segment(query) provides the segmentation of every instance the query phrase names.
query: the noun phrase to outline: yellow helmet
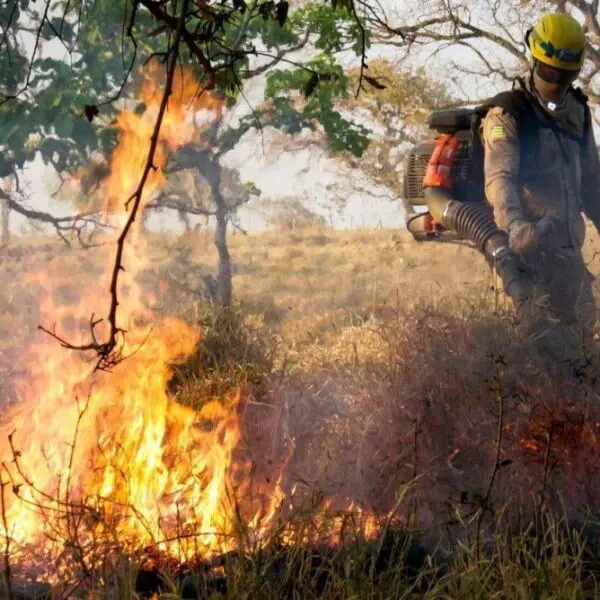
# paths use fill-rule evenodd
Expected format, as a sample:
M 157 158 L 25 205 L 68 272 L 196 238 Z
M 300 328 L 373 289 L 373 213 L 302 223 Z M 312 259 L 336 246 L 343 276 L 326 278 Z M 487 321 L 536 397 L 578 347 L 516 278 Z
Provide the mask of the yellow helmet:
M 543 63 L 558 69 L 573 71 L 579 71 L 583 65 L 585 42 L 584 30 L 581 25 L 576 19 L 569 15 L 561 13 L 552 13 L 541 17 L 537 24 L 527 32 L 526 40 L 533 57 Z

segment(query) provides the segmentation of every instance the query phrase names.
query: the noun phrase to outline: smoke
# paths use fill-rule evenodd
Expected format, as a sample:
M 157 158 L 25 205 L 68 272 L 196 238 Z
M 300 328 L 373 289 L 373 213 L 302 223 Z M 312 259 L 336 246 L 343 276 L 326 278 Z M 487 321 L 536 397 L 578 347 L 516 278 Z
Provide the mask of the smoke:
M 596 384 L 597 353 L 579 379 L 564 377 L 545 363 L 519 331 L 511 313 L 495 313 L 485 304 L 442 303 L 400 309 L 392 318 L 372 319 L 340 329 L 330 338 L 299 353 L 291 364 L 276 362 L 277 340 L 263 325 L 252 328 L 240 320 L 223 328 L 216 319 L 210 320 L 211 307 L 196 294 L 204 271 L 197 263 L 184 267 L 185 243 L 163 246 L 150 243 L 152 267 L 139 275 L 143 286 L 160 300 L 154 311 L 201 321 L 204 339 L 189 371 L 182 370 L 171 391 L 180 400 L 220 394 L 227 387 L 239 386 L 243 413 L 241 441 L 235 455 L 242 463 L 251 457 L 258 486 L 267 490 L 283 472 L 282 492 L 297 505 L 319 496 L 329 500 L 334 508 L 358 507 L 384 517 L 393 509 L 402 521 L 418 527 L 432 546 L 442 535 L 461 535 L 464 523 L 486 501 L 486 523 L 492 523 L 500 510 L 507 506 L 510 518 L 531 517 L 542 502 L 558 510 L 561 503 L 574 521 L 598 509 L 597 438 L 600 431 L 600 406 Z M 75 303 L 109 254 L 108 249 L 71 253 L 58 244 L 24 253 L 6 281 L 2 368 L 7 369 L 36 333 L 39 317 L 37 305 L 47 291 L 31 274 L 42 268 L 52 277 L 55 303 Z
M 434 308 L 413 310 L 394 323 L 372 322 L 346 330 L 338 345 L 346 351 L 345 366 L 330 359 L 340 348 L 328 346 L 323 353 L 322 368 L 287 379 L 272 394 L 274 406 L 253 413 L 252 422 L 270 430 L 273 446 L 281 456 L 290 454 L 284 486 L 311 495 L 317 489 L 340 506 L 357 505 L 382 516 L 395 509 L 400 518 L 417 526 L 433 545 L 443 534 L 460 535 L 466 522 L 485 504 L 489 511 L 484 522 L 491 523 L 503 512 L 511 522 L 534 517 L 541 504 L 559 512 L 565 508 L 569 517 L 578 522 L 600 508 L 598 498 L 600 483 L 596 450 L 600 428 L 600 403 L 596 377 L 597 353 L 579 377 L 569 377 L 539 357 L 530 343 L 520 335 L 510 314 L 496 315 L 475 308 L 458 315 Z

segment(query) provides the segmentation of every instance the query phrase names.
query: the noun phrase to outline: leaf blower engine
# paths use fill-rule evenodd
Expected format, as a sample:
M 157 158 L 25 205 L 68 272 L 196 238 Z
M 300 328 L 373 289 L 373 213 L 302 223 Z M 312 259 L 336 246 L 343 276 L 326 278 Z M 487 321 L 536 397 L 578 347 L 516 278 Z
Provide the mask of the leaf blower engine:
M 405 225 L 417 241 L 458 239 L 470 241 L 483 253 L 490 264 L 494 266 L 503 283 L 504 291 L 517 302 L 524 300 L 531 295 L 533 284 L 530 273 L 517 255 L 510 251 L 507 234 L 496 226 L 491 209 L 485 199 L 483 172 L 483 148 L 479 135 L 479 126 L 483 114 L 480 109 L 460 109 L 436 111 L 429 116 L 428 126 L 439 134 L 438 138 L 420 142 L 409 152 L 404 177 L 404 199 L 413 207 L 427 207 L 424 211 L 410 215 Z

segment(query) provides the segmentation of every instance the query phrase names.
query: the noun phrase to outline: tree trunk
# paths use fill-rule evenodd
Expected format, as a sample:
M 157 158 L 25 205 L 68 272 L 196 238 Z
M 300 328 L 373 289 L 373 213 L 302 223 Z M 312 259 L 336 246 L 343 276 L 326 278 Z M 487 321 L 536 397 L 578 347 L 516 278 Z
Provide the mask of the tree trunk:
M 209 185 L 211 194 L 211 200 L 215 208 L 216 226 L 214 237 L 214 242 L 219 258 L 218 273 L 216 281 L 216 301 L 219 305 L 227 307 L 232 304 L 232 269 L 231 258 L 227 243 L 227 228 L 229 212 L 229 208 L 221 190 L 222 176 L 222 169 L 218 158 L 212 157 L 210 152 L 203 151 L 197 154 L 197 166 L 200 172 Z
M 6 247 L 9 245 L 10 237 L 9 220 L 10 210 L 8 200 L 2 199 L 0 207 L 0 219 L 1 237 L 0 239 L 2 247 Z M 12 176 L 4 177 L 4 190 L 10 197 L 12 190 Z
M 219 304 L 223 306 L 230 306 L 232 302 L 232 272 L 231 259 L 227 244 L 227 210 L 224 200 L 219 191 L 213 190 L 213 196 L 216 207 L 216 226 L 214 240 L 219 256 L 219 263 L 217 281 L 217 296 Z

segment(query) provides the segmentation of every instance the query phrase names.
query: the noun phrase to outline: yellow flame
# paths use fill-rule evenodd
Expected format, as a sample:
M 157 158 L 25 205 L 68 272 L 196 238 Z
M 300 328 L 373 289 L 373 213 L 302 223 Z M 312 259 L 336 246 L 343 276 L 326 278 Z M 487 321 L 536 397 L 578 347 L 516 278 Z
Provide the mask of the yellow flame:
M 56 561 L 68 550 L 91 567 L 102 548 L 118 546 L 133 549 L 151 545 L 180 560 L 209 556 L 232 549 L 237 545 L 235 487 L 238 497 L 245 494 L 250 483 L 249 466 L 241 464 L 242 473 L 233 472 L 233 454 L 240 441 L 239 395 L 233 391 L 227 398 L 213 399 L 196 411 L 177 403 L 167 390 L 175 364 L 192 353 L 201 336 L 197 327 L 175 319 L 155 321 L 150 309 L 153 300 L 138 282 L 137 275 L 147 266 L 145 240 L 138 230 L 125 248 L 119 291 L 119 326 L 126 330 L 123 351 L 129 357 L 108 373 L 92 373 L 93 361 L 80 353 L 63 350 L 49 336 L 43 336 L 24 354 L 27 376 L 16 382 L 20 403 L 7 414 L 0 429 L 1 477 L 15 492 L 7 495 L 6 515 L 8 532 L 0 526 L 0 535 L 11 540 L 13 552 L 22 552 L 31 545 Z M 109 211 L 126 216 L 126 202 L 136 190 L 146 162 L 162 94 L 157 67 L 153 64 L 145 76 L 141 94 L 145 112 L 124 111 L 117 117 L 120 139 L 110 161 L 110 175 L 101 188 Z M 201 131 L 192 118 L 196 110 L 212 111 L 213 119 L 221 115 L 222 103 L 207 95 L 197 96 L 198 86 L 188 71 L 180 71 L 175 81 L 142 203 L 147 203 L 165 182 L 164 168 L 169 153 L 190 142 L 199 143 Z M 108 285 L 114 265 L 109 264 L 103 277 L 72 306 L 55 302 L 51 279 L 40 273 L 29 280 L 46 292 L 41 308 L 43 322 L 56 322 L 58 331 L 74 343 L 88 341 L 90 314 L 106 314 Z M 286 460 L 275 483 L 267 491 L 260 509 L 248 516 L 248 528 L 260 531 L 268 527 L 283 506 L 282 481 Z M 286 531 L 281 538 L 290 543 L 309 540 L 311 533 Z M 99 340 L 106 331 L 106 324 L 95 328 Z M 376 526 L 368 521 L 369 536 Z
M 152 300 L 135 279 L 146 266 L 145 241 L 138 231 L 125 250 L 119 290 L 120 305 L 119 326 L 126 330 L 123 352 L 130 357 L 109 373 L 93 373 L 90 358 L 60 348 L 48 337 L 42 337 L 26 352 L 27 377 L 16 383 L 20 402 L 7 416 L 0 432 L 0 447 L 3 458 L 2 479 L 15 485 L 6 512 L 9 538 L 16 544 L 42 544 L 44 549 L 59 553 L 61 543 L 76 536 L 83 546 L 110 536 L 132 546 L 161 542 L 165 551 L 185 554 L 187 545 L 167 541 L 192 529 L 202 535 L 188 545 L 206 554 L 223 549 L 228 519 L 225 504 L 232 451 L 239 442 L 238 396 L 209 402 L 198 412 L 178 404 L 167 392 L 173 364 L 192 353 L 201 335 L 196 327 L 174 319 L 163 319 L 150 330 Z M 126 202 L 137 189 L 146 161 L 162 95 L 158 68 L 154 65 L 146 72 L 140 98 L 146 107 L 142 115 L 126 110 L 116 118 L 121 137 L 110 161 L 110 174 L 102 189 L 109 211 L 126 215 Z M 195 112 L 206 109 L 219 117 L 223 103 L 205 94 L 198 97 L 198 85 L 188 71 L 178 71 L 161 129 L 153 164 L 141 201 L 146 204 L 165 182 L 164 167 L 169 153 L 190 142 L 200 143 L 200 130 L 193 120 Z M 111 264 L 96 288 L 85 293 L 76 305 L 58 305 L 54 300 L 51 280 L 41 274 L 32 279 L 45 290 L 41 319 L 56 322 L 58 332 L 78 344 L 89 337 L 89 315 L 106 313 L 106 290 L 113 268 Z M 95 331 L 100 340 L 107 330 L 101 324 Z

